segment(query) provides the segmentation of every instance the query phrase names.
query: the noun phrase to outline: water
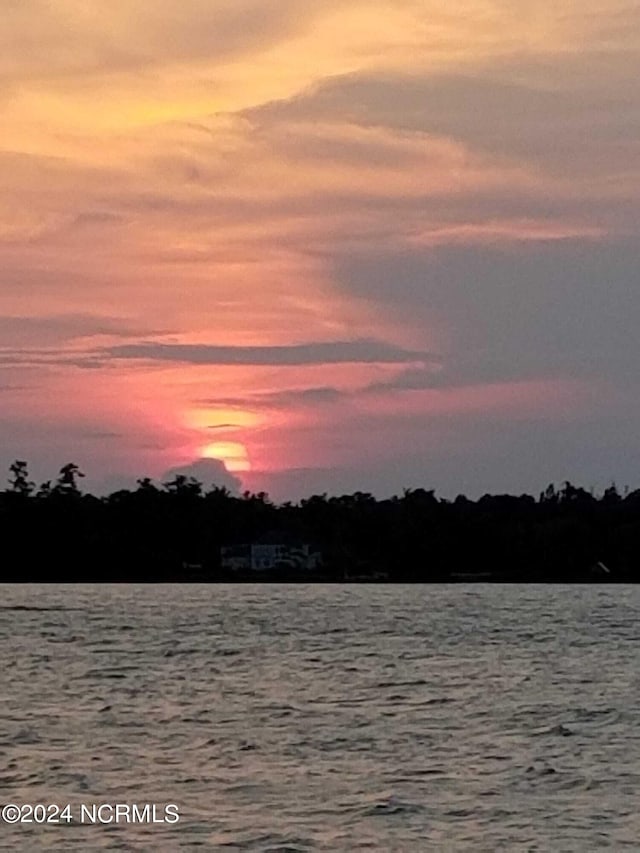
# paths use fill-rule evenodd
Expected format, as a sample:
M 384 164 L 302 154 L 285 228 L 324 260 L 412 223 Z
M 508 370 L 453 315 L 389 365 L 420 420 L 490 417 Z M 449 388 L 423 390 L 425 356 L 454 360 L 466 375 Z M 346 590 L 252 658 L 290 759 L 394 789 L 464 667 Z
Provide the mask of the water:
M 639 849 L 640 733 L 638 642 L 640 638 L 640 588 L 615 586 L 88 586 L 51 587 L 1 586 L 0 632 L 5 663 L 0 694 L 0 803 L 73 803 L 99 803 L 178 804 L 181 816 L 179 824 L 0 826 L 0 850 L 291 851 L 451 851 Z

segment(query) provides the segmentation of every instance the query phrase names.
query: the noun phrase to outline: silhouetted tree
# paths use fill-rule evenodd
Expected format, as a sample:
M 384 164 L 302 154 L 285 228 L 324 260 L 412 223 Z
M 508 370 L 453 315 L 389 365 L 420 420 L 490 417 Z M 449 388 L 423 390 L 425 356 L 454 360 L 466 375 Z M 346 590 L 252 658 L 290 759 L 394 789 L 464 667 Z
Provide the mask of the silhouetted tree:
M 202 493 L 202 484 L 195 477 L 178 474 L 170 481 L 163 483 L 163 487 L 170 493 L 179 496 L 184 496 L 199 497 Z
M 53 491 L 58 494 L 71 495 L 79 495 L 80 491 L 77 482 L 78 478 L 83 478 L 85 475 L 80 470 L 78 466 L 74 463 L 67 463 L 60 469 L 59 476 Z
M 157 493 L 158 490 L 152 479 L 148 477 L 144 477 L 146 478 L 141 478 L 136 481 L 138 487 L 138 491 L 144 493 Z
M 35 496 L 42 499 L 48 498 L 52 492 L 52 488 L 51 481 L 44 481 L 40 486 Z
M 35 484 L 29 479 L 27 462 L 20 460 L 16 460 L 10 467 L 11 478 L 9 480 L 12 491 L 26 498 L 32 494 L 35 488 Z

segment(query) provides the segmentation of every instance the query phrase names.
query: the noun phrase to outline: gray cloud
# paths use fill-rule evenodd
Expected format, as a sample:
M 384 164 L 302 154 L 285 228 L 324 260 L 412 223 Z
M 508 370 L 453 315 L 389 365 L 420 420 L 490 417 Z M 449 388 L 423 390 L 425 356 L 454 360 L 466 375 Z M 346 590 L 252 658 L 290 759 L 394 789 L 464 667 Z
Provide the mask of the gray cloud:
M 364 389 L 365 392 L 373 394 L 400 391 L 423 390 L 433 388 L 448 386 L 450 383 L 446 380 L 445 375 L 442 371 L 436 372 L 418 368 L 410 368 L 402 371 L 398 376 L 388 380 L 372 383 Z
M 206 429 L 213 432 L 218 431 L 227 432 L 227 431 L 236 429 L 242 425 L 229 422 L 226 423 L 210 425 L 207 425 Z
M 346 397 L 348 393 L 333 387 L 325 386 L 327 387 L 312 387 L 304 389 L 294 389 L 268 395 L 271 401 L 284 406 L 300 404 L 307 405 L 323 405 L 335 403 Z
M 179 344 L 146 342 L 109 347 L 98 351 L 96 355 L 109 358 L 177 362 L 195 364 L 289 366 L 318 364 L 377 363 L 394 364 L 430 362 L 437 358 L 434 354 L 422 351 L 414 351 L 373 339 L 361 339 L 352 341 L 320 342 L 281 346 L 231 346 Z
M 396 73 L 360 72 L 329 78 L 293 98 L 268 103 L 243 113 L 257 128 L 290 122 L 345 122 L 367 127 L 383 126 L 397 131 L 448 136 L 493 154 L 542 160 L 546 166 L 574 170 L 579 166 L 599 171 L 604 167 L 617 170 L 623 165 L 616 159 L 623 155 L 638 162 L 637 129 L 640 118 L 640 97 L 631 68 L 639 62 L 637 54 L 594 52 L 588 56 L 580 55 L 580 69 L 570 59 L 565 67 L 560 59 L 554 66 L 554 76 L 550 76 L 542 61 L 532 59 L 477 68 L 470 74 L 415 75 Z M 585 80 L 584 69 L 590 63 L 602 71 L 600 78 Z
M 637 285 L 640 251 L 633 239 L 606 245 L 572 240 L 519 245 L 517 252 L 494 246 L 458 246 L 416 251 L 384 251 L 335 256 L 334 274 L 345 290 L 375 302 L 399 322 L 430 328 L 435 324 L 448 330 L 449 341 L 441 374 L 412 372 L 393 383 L 461 384 L 549 377 L 592 377 L 619 384 L 634 380 L 640 360 L 640 290 Z
M 286 389 L 279 391 L 246 395 L 242 397 L 211 398 L 194 401 L 197 405 L 232 406 L 258 408 L 266 408 L 282 406 L 301 406 L 330 405 L 351 396 L 350 392 L 329 386 L 295 389 Z M 226 424 L 209 428 L 214 429 L 221 429 L 234 428 L 239 425 Z

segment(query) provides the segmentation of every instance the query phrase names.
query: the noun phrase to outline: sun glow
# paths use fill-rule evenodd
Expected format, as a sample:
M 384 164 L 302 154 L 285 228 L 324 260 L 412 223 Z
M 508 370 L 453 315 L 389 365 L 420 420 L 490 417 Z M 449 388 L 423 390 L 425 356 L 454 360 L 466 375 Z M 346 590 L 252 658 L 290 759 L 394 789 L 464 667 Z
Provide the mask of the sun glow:
M 204 447 L 201 454 L 203 458 L 216 459 L 223 462 L 228 471 L 233 472 L 245 472 L 251 470 L 251 465 L 246 447 L 242 443 L 233 441 L 219 441 L 208 444 Z

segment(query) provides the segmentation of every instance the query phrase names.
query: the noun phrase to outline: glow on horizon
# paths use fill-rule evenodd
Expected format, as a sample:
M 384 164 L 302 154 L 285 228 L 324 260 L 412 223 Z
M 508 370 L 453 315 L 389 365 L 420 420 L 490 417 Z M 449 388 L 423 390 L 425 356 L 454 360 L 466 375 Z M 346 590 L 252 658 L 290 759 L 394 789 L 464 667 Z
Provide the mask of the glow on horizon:
M 234 441 L 217 441 L 209 444 L 204 447 L 201 452 L 201 457 L 207 459 L 215 459 L 223 462 L 227 470 L 232 473 L 247 472 L 251 471 L 251 465 L 246 446 L 240 442 Z

